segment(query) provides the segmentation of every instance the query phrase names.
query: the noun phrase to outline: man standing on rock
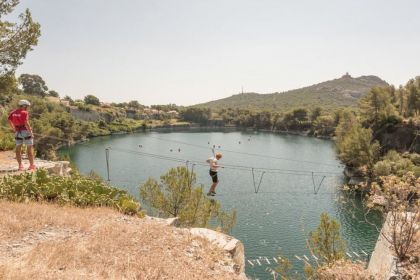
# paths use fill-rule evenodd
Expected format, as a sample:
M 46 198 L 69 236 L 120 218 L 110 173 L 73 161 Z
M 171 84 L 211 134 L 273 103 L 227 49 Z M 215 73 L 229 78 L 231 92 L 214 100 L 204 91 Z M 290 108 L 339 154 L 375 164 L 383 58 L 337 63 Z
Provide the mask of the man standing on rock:
M 24 143 L 27 147 L 27 153 L 30 164 L 28 170 L 36 170 L 34 163 L 33 137 L 32 129 L 29 123 L 29 119 L 28 108 L 30 106 L 30 102 L 27 100 L 21 100 L 18 102 L 19 108 L 13 111 L 9 115 L 8 120 L 10 125 L 12 129 L 15 134 L 16 146 L 16 157 L 19 167 L 20 172 L 25 169 L 22 163 L 21 148 Z

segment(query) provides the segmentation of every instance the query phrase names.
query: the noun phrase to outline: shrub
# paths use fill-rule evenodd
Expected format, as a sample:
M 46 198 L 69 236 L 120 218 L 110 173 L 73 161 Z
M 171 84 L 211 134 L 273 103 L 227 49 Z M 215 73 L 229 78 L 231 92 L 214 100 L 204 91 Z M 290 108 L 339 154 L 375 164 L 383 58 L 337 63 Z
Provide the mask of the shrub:
M 379 152 L 380 145 L 377 141 L 373 141 L 372 136 L 372 130 L 370 129 L 363 128 L 360 124 L 356 123 L 357 124 L 351 124 L 349 128 L 346 130 L 337 134 L 336 145 L 339 158 L 345 163 L 349 166 L 358 167 L 367 166 L 370 171 L 377 159 Z M 343 129 L 347 124 L 340 123 L 339 127 L 337 127 L 337 133 Z
M 125 191 L 106 185 L 102 181 L 81 176 L 76 174 L 69 177 L 51 176 L 44 170 L 40 169 L 33 173 L 26 173 L 15 176 L 4 177 L 0 182 L 0 199 L 4 199 L 12 201 L 23 202 L 30 200 L 35 201 L 43 201 L 52 202 L 60 204 L 67 204 L 79 207 L 87 207 L 104 206 L 114 208 L 126 214 L 137 214 L 140 208 L 140 204 Z
M 400 261 L 407 259 L 410 254 L 418 252 L 419 248 L 416 248 L 414 240 L 420 230 L 418 226 L 418 222 L 420 218 L 420 200 L 417 199 L 420 197 L 420 178 L 416 177 L 412 172 L 407 172 L 404 176 L 400 177 L 393 175 L 381 177 L 379 183 L 373 183 L 368 202 L 367 207 L 371 208 L 375 207 L 375 197 L 384 197 L 385 203 L 381 209 L 386 221 L 385 224 L 387 231 L 381 231 L 382 237 L 389 243 Z
M 228 213 L 221 210 L 220 203 L 205 196 L 204 191 L 202 186 L 194 186 L 196 182 L 196 176 L 194 172 L 190 172 L 186 167 L 177 167 L 171 169 L 165 174 L 161 176 L 160 183 L 153 178 L 149 178 L 147 182 L 140 187 L 140 194 L 143 200 L 151 207 L 159 211 L 160 214 L 165 217 L 179 217 L 179 222 L 181 226 L 208 227 L 211 219 L 217 219 L 219 223 L 218 228 L 222 231 L 229 232 L 235 223 L 236 217 L 236 212 Z
M 324 260 L 328 263 L 332 263 L 336 261 L 344 258 L 345 250 L 345 242 L 341 239 L 340 234 L 340 227 L 339 223 L 335 220 L 329 217 L 327 213 L 322 213 L 320 219 L 320 223 L 316 230 L 310 232 L 309 239 L 309 245 L 312 252 L 316 255 L 322 260 Z
M 11 150 L 15 147 L 15 142 L 12 133 L 6 133 L 0 132 L 0 151 Z
M 382 160 L 376 163 L 373 168 L 374 175 L 378 177 L 381 176 L 396 175 L 400 177 L 404 175 L 408 172 L 413 172 L 417 177 L 420 176 L 420 167 L 416 166 L 410 159 L 410 157 L 408 158 L 403 157 L 395 151 L 391 150 L 384 156 Z M 414 156 L 413 158 L 415 161 L 416 159 Z

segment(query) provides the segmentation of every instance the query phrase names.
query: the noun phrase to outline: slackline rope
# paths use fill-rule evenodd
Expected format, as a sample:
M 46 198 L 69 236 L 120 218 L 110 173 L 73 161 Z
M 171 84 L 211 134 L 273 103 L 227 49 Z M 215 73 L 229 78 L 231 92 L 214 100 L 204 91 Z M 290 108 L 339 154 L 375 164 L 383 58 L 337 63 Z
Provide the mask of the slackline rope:
M 220 148 L 218 148 L 219 151 L 239 154 L 253 156 L 267 158 L 277 159 L 291 161 L 295 162 L 308 163 L 312 164 L 330 166 L 339 167 L 339 164 L 326 163 L 320 162 L 308 161 L 298 160 L 282 157 L 266 155 L 257 154 L 253 153 L 243 152 L 231 150 Z M 162 141 L 176 143 L 185 145 L 199 148 L 208 150 L 210 148 L 213 152 L 216 147 L 216 145 L 210 146 L 204 146 L 186 142 L 175 140 L 166 139 L 154 136 L 148 135 L 147 137 L 155 139 Z
M 263 179 L 264 175 L 268 173 L 275 174 L 295 175 L 304 176 L 308 175 L 312 177 L 312 179 L 314 194 L 318 193 L 321 187 L 323 182 L 326 177 L 335 177 L 337 176 L 317 175 L 315 173 L 326 174 L 337 174 L 339 173 L 325 172 L 308 171 L 290 170 L 284 169 L 264 168 L 260 168 L 245 166 L 225 165 L 221 168 L 225 168 L 246 171 L 251 171 L 252 176 L 253 180 L 254 192 L 257 193 L 259 192 Z M 189 164 L 191 164 L 191 177 L 188 182 L 189 186 L 192 182 L 192 178 L 195 165 L 196 166 L 208 166 L 207 164 L 197 161 L 189 160 L 185 160 L 180 158 L 161 155 L 117 148 L 109 147 L 105 149 L 106 153 L 107 165 L 107 173 L 109 179 L 109 151 L 112 150 L 125 153 L 133 154 L 141 156 L 145 156 L 157 159 L 166 160 L 181 163 L 185 163 L 188 170 L 189 170 Z M 314 176 L 322 176 L 322 178 L 317 187 L 316 185 Z M 261 176 L 256 180 L 255 172 L 261 172 Z

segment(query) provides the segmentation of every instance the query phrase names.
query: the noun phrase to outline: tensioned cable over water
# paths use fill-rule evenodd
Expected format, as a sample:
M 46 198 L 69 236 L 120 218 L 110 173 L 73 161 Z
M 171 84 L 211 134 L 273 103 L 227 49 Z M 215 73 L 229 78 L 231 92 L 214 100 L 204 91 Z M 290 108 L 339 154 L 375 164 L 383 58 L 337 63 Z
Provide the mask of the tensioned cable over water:
M 276 169 L 272 168 L 267 171 L 263 168 L 258 168 L 246 166 L 236 166 L 233 165 L 221 167 L 224 168 L 233 169 L 247 171 L 252 171 L 252 176 L 254 188 L 254 192 L 258 194 L 264 175 L 267 173 L 272 173 L 303 176 L 307 175 L 312 176 L 314 194 L 318 194 L 319 191 L 323 182 L 326 177 L 335 177 L 337 176 L 319 175 L 317 176 L 322 176 L 320 183 L 316 187 L 314 178 L 316 172 L 312 171 L 309 174 L 308 171 L 291 170 L 283 169 Z M 171 161 L 179 163 L 185 163 L 187 166 L 192 163 L 192 171 L 195 166 L 208 166 L 208 164 L 201 162 L 193 160 L 187 160 L 179 158 L 161 155 L 130 150 L 109 147 L 105 149 L 107 154 L 107 167 L 109 164 L 109 152 L 111 150 L 130 154 L 132 155 L 145 156 L 153 158 Z M 256 169 L 261 173 L 259 180 L 256 181 L 255 174 Z M 109 169 L 108 171 L 108 177 L 109 175 Z
M 270 168 L 258 167 L 228 164 L 224 164 L 223 168 L 229 169 L 249 171 L 255 170 L 260 172 L 264 171 L 266 173 L 277 173 L 293 175 L 312 176 L 312 174 L 315 176 L 336 177 L 343 174 L 338 172 L 320 171 L 294 170 L 292 169 Z M 119 148 L 109 147 L 110 150 L 132 154 L 150 157 L 159 159 L 163 159 L 182 163 L 189 162 L 194 163 L 198 165 L 204 166 L 208 166 L 208 164 L 200 161 L 195 160 L 185 159 L 175 157 L 149 153 L 133 150 Z M 329 175 L 337 175 L 335 176 L 327 176 Z
M 320 162 L 301 160 L 292 159 L 283 157 L 266 155 L 258 154 L 253 153 L 236 151 L 227 149 L 208 146 L 199 145 L 191 143 L 176 140 L 166 139 L 154 136 L 148 135 L 149 138 L 157 139 L 157 140 L 176 143 L 185 145 L 199 148 L 208 150 L 211 149 L 215 149 L 219 151 L 233 153 L 252 156 L 265 158 L 269 158 L 283 160 L 297 162 L 329 166 L 340 167 L 340 165 L 336 164 Z

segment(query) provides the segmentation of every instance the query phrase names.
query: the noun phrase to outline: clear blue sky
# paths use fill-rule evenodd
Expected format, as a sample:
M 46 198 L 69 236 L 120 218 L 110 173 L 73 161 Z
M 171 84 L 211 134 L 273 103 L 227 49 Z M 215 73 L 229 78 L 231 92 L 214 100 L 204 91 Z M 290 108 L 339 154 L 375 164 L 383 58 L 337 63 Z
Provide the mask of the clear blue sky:
M 338 77 L 348 70 L 352 76 L 377 75 L 392 84 L 399 85 L 420 74 L 420 0 L 391 1 L 387 0 L 305 0 L 123 0 L 22 0 L 18 10 L 28 7 L 32 12 L 34 19 L 41 23 L 42 33 L 38 46 L 28 56 L 18 73 L 37 73 L 46 80 L 49 87 L 64 95 L 80 98 L 87 94 L 94 94 L 104 101 L 126 101 L 135 99 L 144 104 L 163 104 L 172 103 L 187 105 L 225 97 L 238 93 L 243 85 L 245 91 L 268 93 L 298 88 Z

